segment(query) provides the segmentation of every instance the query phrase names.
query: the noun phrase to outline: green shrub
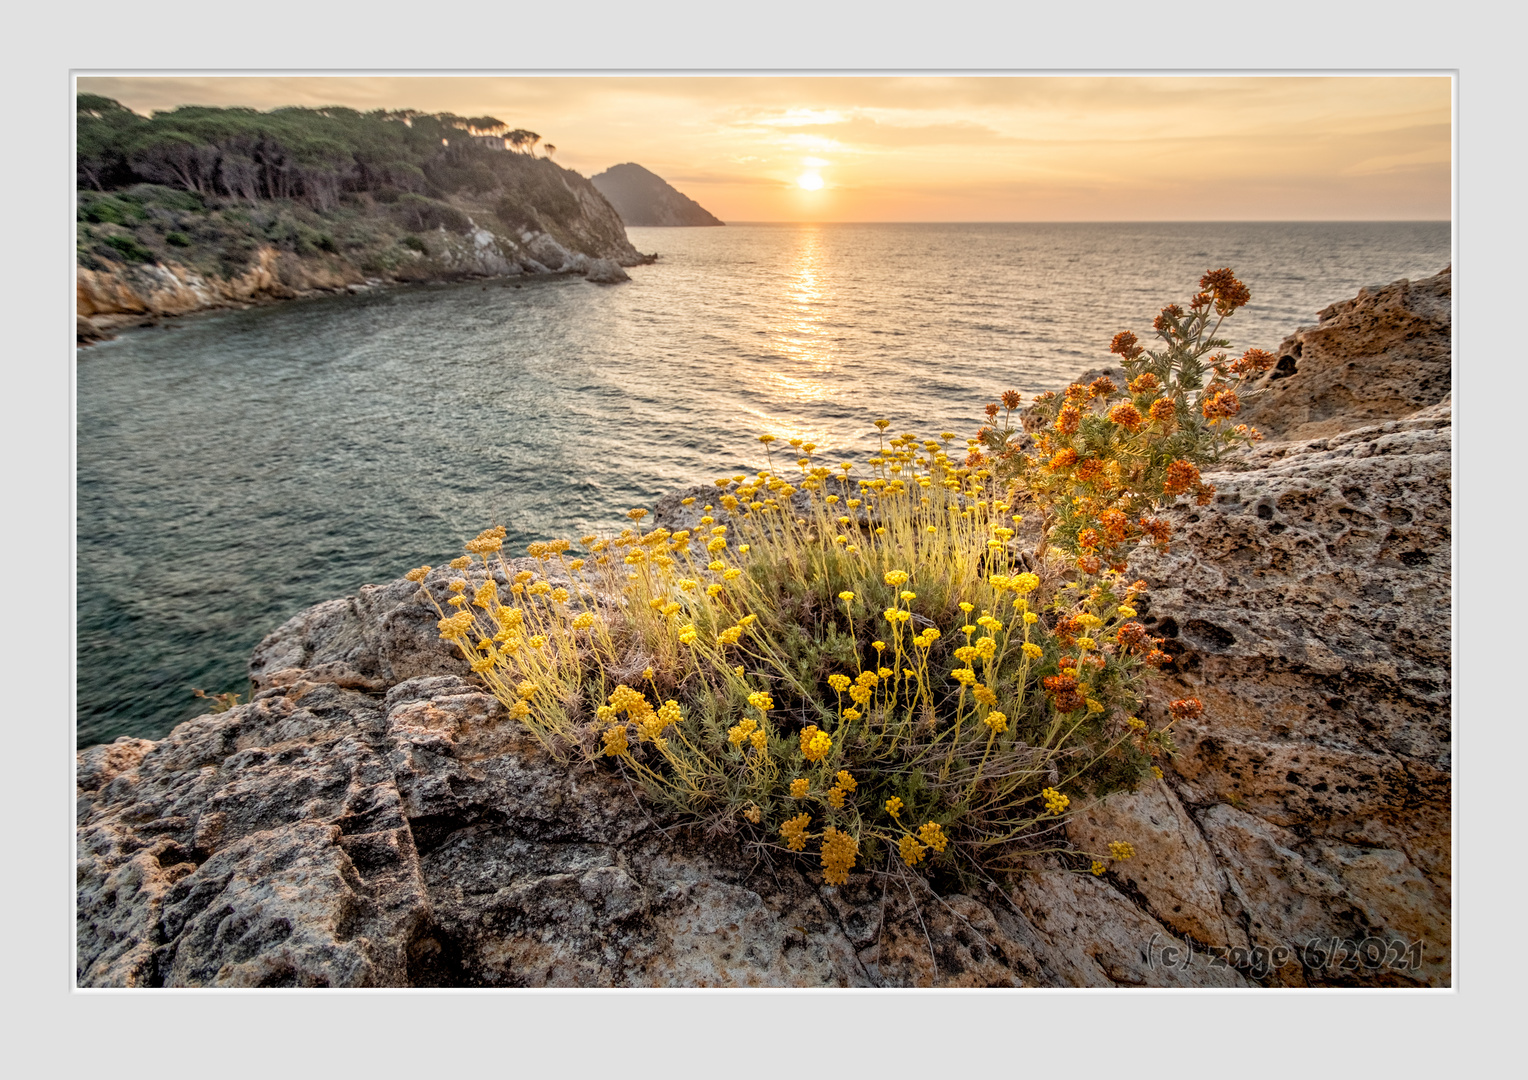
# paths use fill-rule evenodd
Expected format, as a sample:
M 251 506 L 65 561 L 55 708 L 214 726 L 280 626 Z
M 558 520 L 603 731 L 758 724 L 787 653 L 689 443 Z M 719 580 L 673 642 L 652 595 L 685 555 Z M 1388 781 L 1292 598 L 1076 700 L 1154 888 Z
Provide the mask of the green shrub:
M 179 231 L 170 231 L 165 234 L 165 240 L 168 245 L 182 248 L 191 246 L 191 238 L 186 234 Z
M 113 195 L 89 194 L 80 200 L 79 215 L 83 220 L 95 223 L 106 223 L 126 226 L 145 218 L 140 207 Z
M 130 262 L 145 263 L 155 262 L 156 257 L 152 251 L 143 245 L 134 237 L 130 235 L 115 235 L 106 238 L 105 243 Z

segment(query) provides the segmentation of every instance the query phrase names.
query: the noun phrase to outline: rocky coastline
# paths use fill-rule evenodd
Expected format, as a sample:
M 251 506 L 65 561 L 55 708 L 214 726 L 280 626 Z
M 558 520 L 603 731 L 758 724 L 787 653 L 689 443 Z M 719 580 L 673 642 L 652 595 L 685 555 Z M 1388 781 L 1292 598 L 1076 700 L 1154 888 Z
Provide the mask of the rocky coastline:
M 638 252 L 630 243 L 618 216 L 586 179 L 567 172 L 570 199 L 556 214 L 527 212 L 525 223 L 511 228 L 503 210 L 459 195 L 443 202 L 436 214 L 451 219 L 425 231 L 402 234 L 407 243 L 392 243 L 391 234 L 400 230 L 397 211 L 381 203 L 356 211 L 373 219 L 374 247 L 351 254 L 313 249 L 299 252 L 264 243 L 251 249 L 237 268 L 219 271 L 177 260 L 166 250 L 143 262 L 113 260 L 97 250 L 76 267 L 76 333 L 80 345 L 108 339 L 122 328 L 153 325 L 189 314 L 409 284 L 455 282 L 527 276 L 579 276 L 594 284 L 615 284 L 631 280 L 625 268 L 655 262 L 657 255 Z M 99 232 L 113 226 L 81 226 Z
M 80 751 L 77 764 L 77 979 L 79 986 L 1101 986 L 1451 986 L 1451 272 L 1361 292 L 1290 335 L 1245 413 L 1267 440 L 1203 474 L 1218 490 L 1211 505 L 1175 507 L 1171 552 L 1137 551 L 1131 570 L 1154 586 L 1143 618 L 1173 656 L 1161 697 L 1196 695 L 1206 713 L 1177 732 L 1179 752 L 1162 780 L 1079 812 L 1068 829 L 1079 846 L 1127 835 L 1138 856 L 1097 879 L 1042 858 L 1015 881 L 963 892 L 936 877 L 859 873 L 833 889 L 805 862 L 772 860 L 730 836 L 708 835 L 643 806 L 614 771 L 554 764 L 437 639 L 434 613 L 402 579 L 306 609 L 262 640 L 251 661 L 252 702 L 185 722 L 160 741 L 126 738 Z

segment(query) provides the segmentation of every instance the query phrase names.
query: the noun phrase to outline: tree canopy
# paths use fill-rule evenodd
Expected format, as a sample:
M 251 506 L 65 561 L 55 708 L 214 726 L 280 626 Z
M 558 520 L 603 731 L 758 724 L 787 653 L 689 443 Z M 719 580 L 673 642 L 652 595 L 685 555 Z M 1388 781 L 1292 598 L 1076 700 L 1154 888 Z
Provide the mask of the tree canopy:
M 247 199 L 296 199 L 323 211 L 332 208 L 345 193 L 390 191 L 435 195 L 466 189 L 487 191 L 497 186 L 492 159 L 463 134 L 504 134 L 514 148 L 531 152 L 541 136 L 490 116 L 463 118 L 450 113 L 429 114 L 410 109 L 362 111 L 336 106 L 317 108 L 286 107 L 264 112 L 246 108 L 182 107 L 144 117 L 108 98 L 83 92 L 77 96 L 77 179 L 80 187 L 106 191 L 146 181 L 195 193 Z

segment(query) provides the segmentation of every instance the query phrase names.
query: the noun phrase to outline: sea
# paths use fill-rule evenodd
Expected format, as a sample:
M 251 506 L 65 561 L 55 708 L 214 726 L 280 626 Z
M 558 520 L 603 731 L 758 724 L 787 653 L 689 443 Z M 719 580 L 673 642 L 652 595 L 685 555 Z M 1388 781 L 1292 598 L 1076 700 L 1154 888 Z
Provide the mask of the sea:
M 1236 348 L 1272 348 L 1328 304 L 1398 279 L 1431 276 L 1451 262 L 1450 222 L 1320 223 L 856 224 L 733 224 L 719 228 L 629 228 L 633 244 L 660 257 L 615 287 L 562 278 L 392 288 L 170 320 L 77 351 L 77 744 L 82 747 L 127 735 L 155 738 L 209 707 L 192 691 L 248 693 L 246 662 L 260 638 L 306 607 L 453 557 L 483 527 L 505 525 L 509 546 L 618 528 L 627 509 L 651 506 L 664 493 L 766 464 L 759 434 L 805 439 L 831 462 L 865 457 L 883 417 L 899 432 L 975 434 L 986 403 L 1012 388 L 1028 398 L 1109 362 L 1108 341 L 1125 328 L 1146 339 L 1162 305 L 1186 302 L 1206 269 L 1233 267 L 1253 296 L 1222 328 Z

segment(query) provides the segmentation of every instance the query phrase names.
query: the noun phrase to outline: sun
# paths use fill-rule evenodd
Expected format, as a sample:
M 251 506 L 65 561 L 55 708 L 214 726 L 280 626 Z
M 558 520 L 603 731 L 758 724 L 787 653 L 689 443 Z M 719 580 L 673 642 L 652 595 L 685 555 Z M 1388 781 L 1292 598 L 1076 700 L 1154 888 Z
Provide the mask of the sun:
M 824 183 L 820 175 L 815 172 L 808 171 L 800 175 L 797 180 L 799 187 L 806 190 L 813 191 L 821 189 Z

